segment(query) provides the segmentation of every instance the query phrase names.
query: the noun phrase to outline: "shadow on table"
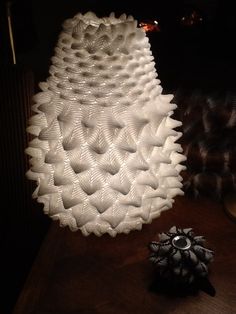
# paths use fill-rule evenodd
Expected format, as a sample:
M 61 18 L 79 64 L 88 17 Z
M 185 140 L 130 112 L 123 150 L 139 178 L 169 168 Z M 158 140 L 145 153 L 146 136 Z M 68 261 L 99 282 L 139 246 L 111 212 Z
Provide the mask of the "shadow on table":
M 162 278 L 157 274 L 149 286 L 149 291 L 153 293 L 159 294 L 163 294 L 174 297 L 185 297 L 191 295 L 197 295 L 199 291 L 203 291 L 209 295 L 213 297 L 214 297 L 216 293 L 215 289 L 207 278 L 197 279 L 194 283 L 190 284 L 181 284 L 170 281 L 167 280 Z

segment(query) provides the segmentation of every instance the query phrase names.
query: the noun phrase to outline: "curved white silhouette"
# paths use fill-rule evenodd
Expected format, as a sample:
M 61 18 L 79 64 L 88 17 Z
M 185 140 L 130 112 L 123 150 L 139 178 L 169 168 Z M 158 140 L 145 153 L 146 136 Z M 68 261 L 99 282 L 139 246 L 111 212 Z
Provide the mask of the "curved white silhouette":
M 29 132 L 35 136 L 26 151 L 31 157 L 28 178 L 37 181 L 38 186 L 32 196 L 44 205 L 44 211 L 54 219 L 59 219 L 61 226 L 69 226 L 72 231 L 80 229 L 84 235 L 94 233 L 99 236 L 105 233 L 114 236 L 118 233 L 126 233 L 134 229 L 141 229 L 143 223 L 149 223 L 163 211 L 172 207 L 173 199 L 177 194 L 183 194 L 180 173 L 184 166 L 180 164 L 186 158 L 181 154 L 182 148 L 175 142 L 182 134 L 173 129 L 182 123 L 171 118 L 176 105 L 171 103 L 172 95 L 163 95 L 154 64 L 149 42 L 143 30 L 137 27 L 137 22 L 130 16 L 123 15 L 118 18 L 112 13 L 109 17 L 101 18 L 90 12 L 84 15 L 78 14 L 73 19 L 65 20 L 55 51 L 49 71 L 50 75 L 45 82 L 39 84 L 42 91 L 33 97 L 35 102 L 32 109 L 36 113 L 30 120 Z

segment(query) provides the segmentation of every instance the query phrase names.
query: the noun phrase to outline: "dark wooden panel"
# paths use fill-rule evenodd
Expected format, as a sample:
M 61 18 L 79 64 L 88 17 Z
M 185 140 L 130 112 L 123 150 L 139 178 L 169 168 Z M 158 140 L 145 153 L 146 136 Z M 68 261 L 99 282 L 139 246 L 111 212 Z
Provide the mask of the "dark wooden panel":
M 236 313 L 236 270 L 235 266 L 236 254 L 236 225 L 227 218 L 221 205 L 206 199 L 193 200 L 186 197 L 181 197 L 176 200 L 174 208 L 162 214 L 159 219 L 154 220 L 152 224 L 144 226 L 142 231 L 135 231 L 127 235 L 119 235 L 114 239 L 107 236 L 99 238 L 94 236 L 84 237 L 78 232 L 73 233 L 67 229 L 59 228 L 57 222 L 53 223 L 51 228 L 45 240 L 16 306 L 14 314 L 71 313 L 100 313 L 104 314 L 109 313 L 163 313 L 195 314 Z M 170 296 L 160 293 L 155 293 L 148 291 L 153 278 L 153 269 L 147 258 L 149 253 L 146 245 L 152 240 L 156 239 L 158 233 L 166 230 L 174 225 L 181 227 L 193 227 L 196 234 L 203 234 L 208 241 L 207 246 L 215 250 L 215 260 L 210 266 L 210 272 L 209 279 L 216 290 L 216 294 L 213 298 L 201 290 L 198 294 L 185 297 Z
M 7 203 L 9 210 L 3 213 L 6 217 L 1 216 L 1 220 L 5 225 L 7 220 L 12 220 L 13 216 L 16 221 L 21 220 L 22 214 L 26 220 L 29 215 L 29 211 L 32 209 L 29 202 L 31 199 L 30 195 L 31 191 L 30 185 L 26 184 L 25 175 L 27 168 L 27 158 L 24 150 L 27 146 L 27 136 L 26 129 L 27 123 L 30 113 L 31 99 L 34 92 L 34 77 L 32 72 L 16 66 L 7 66 L 0 69 L 0 123 L 1 145 L 0 151 L 1 165 L 1 196 Z
M 25 174 L 28 168 L 27 157 L 24 151 L 27 146 L 28 140 L 26 130 L 27 122 L 30 115 L 30 110 L 32 99 L 34 92 L 34 77 L 33 72 L 17 65 L 15 66 L 8 65 L 0 68 L 0 134 L 1 138 L 0 153 L 0 169 L 1 173 L 0 180 L 1 213 L 0 218 L 0 246 L 1 250 L 0 269 L 1 283 L 4 288 L 0 302 L 0 312 L 9 314 L 23 284 L 39 246 L 45 233 L 47 222 L 46 216 L 42 213 L 41 206 L 32 200 L 31 194 L 35 188 L 31 182 L 27 180 Z

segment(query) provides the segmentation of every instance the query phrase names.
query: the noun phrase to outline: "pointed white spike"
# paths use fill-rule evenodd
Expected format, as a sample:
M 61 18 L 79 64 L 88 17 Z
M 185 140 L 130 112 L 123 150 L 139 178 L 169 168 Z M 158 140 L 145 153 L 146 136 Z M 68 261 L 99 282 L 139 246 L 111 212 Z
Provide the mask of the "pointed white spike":
M 145 192 L 144 199 L 155 198 L 161 198 L 166 199 L 166 191 L 164 189 L 160 188 L 156 189 L 158 190 L 153 190 L 146 193 Z
M 167 180 L 169 188 L 179 188 L 181 189 L 183 185 L 176 177 L 171 177 L 167 178 Z
M 168 164 L 161 163 L 159 169 L 158 174 L 163 177 L 178 177 L 179 173 L 172 165 L 168 165 Z
M 130 21 L 134 21 L 134 17 L 132 15 L 128 15 L 127 20 Z
M 174 97 L 174 95 L 170 94 L 160 94 L 159 97 L 161 100 L 162 101 L 167 103 L 171 102 L 171 101 Z
M 83 226 L 92 221 L 93 221 L 95 216 L 97 216 L 97 210 L 93 206 L 89 206 L 88 203 L 82 203 L 84 204 L 79 204 L 75 206 L 72 208 L 72 212 L 78 226 L 79 227 Z
M 39 114 L 32 116 L 29 120 L 29 124 L 33 125 L 34 126 L 38 126 L 42 128 L 47 126 L 47 120 L 44 114 L 43 113 L 39 113 Z
M 111 178 L 109 183 L 111 188 L 115 190 L 116 191 L 120 192 L 121 194 L 125 195 L 129 193 L 131 187 L 131 183 L 130 182 L 127 178 L 121 177 L 121 175 L 122 174 L 118 173 Z
M 121 14 L 119 18 L 121 21 L 125 21 L 127 18 L 126 14 L 124 13 L 122 14 Z
M 43 154 L 42 150 L 37 148 L 29 147 L 25 149 L 25 153 L 29 155 L 34 158 L 41 159 L 42 159 L 44 155 Z
M 58 190 L 56 187 L 52 186 L 48 186 L 47 184 L 42 184 L 41 182 L 41 184 L 38 191 L 38 196 L 41 196 L 47 194 L 45 195 L 49 194 L 56 193 L 58 192 Z
M 173 129 L 178 127 L 182 125 L 182 122 L 181 122 L 177 120 L 175 120 L 169 117 L 167 117 L 166 122 L 166 126 L 170 128 L 174 128 Z
M 176 165 L 175 168 L 179 173 L 182 171 L 183 171 L 187 169 L 186 166 L 182 165 Z
M 52 100 L 53 94 L 52 92 L 48 91 L 46 92 L 40 92 L 36 94 L 33 98 L 33 102 L 34 101 L 39 104 L 48 103 Z
M 186 156 L 183 155 L 174 151 L 172 152 L 171 153 L 170 158 L 171 158 L 173 165 L 177 165 L 184 161 L 186 161 L 187 157 L 186 159 Z
M 88 11 L 88 12 L 84 14 L 84 18 L 93 20 L 97 20 L 98 18 L 94 12 L 90 11 Z
M 114 205 L 111 207 L 103 213 L 101 217 L 110 224 L 112 228 L 116 228 L 123 220 L 126 213 L 126 207 L 121 205 L 118 209 L 116 205 Z
M 168 192 L 168 196 L 169 198 L 173 198 L 178 195 L 179 195 L 183 196 L 184 194 L 184 192 L 179 188 L 171 188 Z
M 33 135 L 38 136 L 40 133 L 42 129 L 40 126 L 38 126 L 32 125 L 26 128 L 27 132 Z
M 105 25 L 106 24 L 101 23 L 98 28 L 95 34 L 97 35 L 95 36 L 100 36 L 105 33 L 106 33 L 106 29 L 107 29 Z
M 138 184 L 145 185 L 152 187 L 154 190 L 157 189 L 158 185 L 158 180 L 156 176 L 149 171 L 150 172 L 145 171 L 147 172 L 141 172 L 138 177 L 137 182 Z
M 50 125 L 42 130 L 38 136 L 40 140 L 55 140 L 59 139 L 59 138 L 61 134 L 58 122 L 56 119 Z
M 38 84 L 40 89 L 44 92 L 48 91 L 48 88 L 49 86 L 47 82 L 41 82 Z

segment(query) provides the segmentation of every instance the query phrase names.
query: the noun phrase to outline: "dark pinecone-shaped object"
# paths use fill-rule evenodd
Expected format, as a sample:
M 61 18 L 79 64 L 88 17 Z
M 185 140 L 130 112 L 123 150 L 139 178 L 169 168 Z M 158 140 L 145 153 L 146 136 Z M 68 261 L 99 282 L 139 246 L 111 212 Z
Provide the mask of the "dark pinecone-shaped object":
M 155 265 L 161 277 L 165 279 L 184 284 L 189 284 L 193 282 L 198 278 L 206 277 L 208 274 L 208 263 L 212 261 L 213 257 L 213 251 L 208 249 L 203 246 L 205 240 L 203 236 L 196 236 L 193 232 L 191 228 L 181 229 L 174 226 L 169 231 L 159 234 L 159 242 L 152 241 L 149 245 L 149 248 L 151 252 L 149 258 L 151 262 Z

